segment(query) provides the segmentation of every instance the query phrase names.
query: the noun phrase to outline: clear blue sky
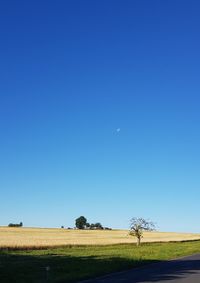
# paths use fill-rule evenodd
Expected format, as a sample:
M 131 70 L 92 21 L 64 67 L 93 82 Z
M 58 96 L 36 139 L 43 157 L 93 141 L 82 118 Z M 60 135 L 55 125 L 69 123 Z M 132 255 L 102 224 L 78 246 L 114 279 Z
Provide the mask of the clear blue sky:
M 6 225 L 10 222 L 23 222 L 25 226 L 57 227 L 74 225 L 74 219 L 84 214 L 90 222 L 100 221 L 103 225 L 118 228 L 128 228 L 130 217 L 141 216 L 156 221 L 159 229 L 165 231 L 187 231 L 200 232 L 200 173 L 200 32 L 200 1 L 172 0 L 168 1 L 98 0 L 20 1 L 2 1 L 0 7 L 1 44 L 0 49 L 0 184 L 1 197 L 0 225 Z

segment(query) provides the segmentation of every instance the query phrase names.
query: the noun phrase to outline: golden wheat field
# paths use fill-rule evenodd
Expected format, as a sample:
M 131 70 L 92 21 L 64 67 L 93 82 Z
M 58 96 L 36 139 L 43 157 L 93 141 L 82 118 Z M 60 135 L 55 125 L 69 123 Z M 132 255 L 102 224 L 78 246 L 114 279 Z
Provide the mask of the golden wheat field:
M 130 243 L 134 243 L 135 239 L 131 236 L 129 236 L 127 230 L 87 230 L 70 230 L 62 229 L 32 228 L 22 228 L 0 227 L 0 247 L 22 248 L 35 247 L 46 247 L 66 245 L 106 245 L 111 244 Z M 143 242 L 160 242 L 174 241 L 193 240 L 200 239 L 200 234 L 180 233 L 154 232 L 145 232 L 144 235 Z

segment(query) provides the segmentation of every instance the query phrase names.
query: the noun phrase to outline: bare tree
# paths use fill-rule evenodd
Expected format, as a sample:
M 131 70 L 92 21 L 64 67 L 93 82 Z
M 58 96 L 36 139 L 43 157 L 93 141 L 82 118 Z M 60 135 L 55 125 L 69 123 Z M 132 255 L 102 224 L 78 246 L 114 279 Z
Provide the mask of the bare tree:
M 151 231 L 155 230 L 155 224 L 152 222 L 148 220 L 146 220 L 142 218 L 137 218 L 135 217 L 131 219 L 130 232 L 129 234 L 136 237 L 137 239 L 137 246 L 139 246 L 141 242 L 141 238 L 143 237 L 143 232 L 146 231 Z

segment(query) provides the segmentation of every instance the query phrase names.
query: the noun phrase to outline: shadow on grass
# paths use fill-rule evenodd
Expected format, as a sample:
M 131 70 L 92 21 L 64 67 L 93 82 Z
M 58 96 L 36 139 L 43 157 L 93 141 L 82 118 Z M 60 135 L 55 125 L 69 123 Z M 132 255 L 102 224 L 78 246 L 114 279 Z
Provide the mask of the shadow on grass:
M 70 256 L 53 254 L 43 255 L 32 255 L 30 250 L 25 255 L 19 254 L 14 254 L 5 252 L 1 252 L 0 257 L 0 283 L 28 283 L 63 282 L 77 282 L 85 279 L 92 278 L 118 271 L 121 271 L 140 266 L 140 267 L 151 263 L 158 263 L 155 265 L 147 266 L 140 269 L 132 270 L 103 278 L 103 282 L 115 283 L 120 282 L 128 283 L 155 282 L 178 279 L 179 277 L 184 278 L 189 274 L 193 274 L 200 270 L 200 260 L 196 259 L 171 261 L 167 262 L 161 262 L 154 260 L 131 260 L 118 257 L 114 257 L 110 258 L 105 256 L 104 258 L 96 256 Z M 90 280 L 89 282 L 102 282 L 102 278 Z

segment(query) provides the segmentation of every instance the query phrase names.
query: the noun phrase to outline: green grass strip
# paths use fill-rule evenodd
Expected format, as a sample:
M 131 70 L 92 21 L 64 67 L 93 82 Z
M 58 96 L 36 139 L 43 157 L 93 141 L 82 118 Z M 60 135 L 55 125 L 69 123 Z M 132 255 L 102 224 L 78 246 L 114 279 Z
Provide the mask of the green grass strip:
M 189 241 L 191 242 L 169 243 L 154 243 L 144 244 L 137 248 L 134 244 L 127 244 L 103 246 L 90 246 L 80 247 L 72 246 L 56 248 L 51 248 L 43 250 L 0 250 L 0 282 L 8 283 L 12 282 L 19 283 L 27 283 L 62 282 L 76 282 L 85 279 L 107 274 L 112 272 L 121 271 L 159 261 L 171 259 L 196 253 L 200 253 L 200 241 Z

